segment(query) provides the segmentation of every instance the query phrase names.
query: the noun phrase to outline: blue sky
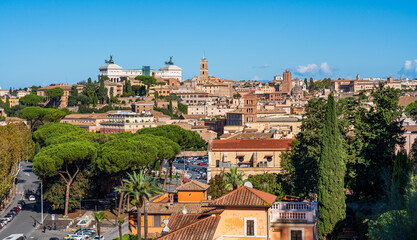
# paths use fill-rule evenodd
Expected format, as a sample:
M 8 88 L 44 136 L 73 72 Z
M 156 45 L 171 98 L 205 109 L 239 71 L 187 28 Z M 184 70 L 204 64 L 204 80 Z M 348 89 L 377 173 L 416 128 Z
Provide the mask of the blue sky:
M 99 68 L 112 53 L 116 63 L 127 69 L 140 68 L 145 64 L 157 69 L 172 55 L 175 64 L 183 68 L 183 75 L 185 79 L 199 74 L 199 61 L 204 53 L 209 62 L 209 74 L 233 80 L 254 79 L 272 79 L 274 75 L 282 73 L 286 69 L 291 69 L 295 76 L 321 78 L 354 77 L 358 72 L 363 77 L 375 77 L 400 76 L 417 77 L 417 1 L 350 0 L 316 1 L 161 1 L 156 0 L 136 1 L 34 1 L 0 0 L 0 85 L 4 89 L 63 82 L 74 83 L 91 77 L 96 80 Z

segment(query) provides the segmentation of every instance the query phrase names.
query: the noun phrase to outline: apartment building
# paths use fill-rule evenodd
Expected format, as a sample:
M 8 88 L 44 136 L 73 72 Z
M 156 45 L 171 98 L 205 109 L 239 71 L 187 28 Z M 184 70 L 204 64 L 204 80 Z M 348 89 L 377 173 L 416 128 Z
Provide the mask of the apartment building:
M 224 171 L 228 171 L 229 166 L 239 166 L 239 171 L 243 171 L 247 175 L 252 175 L 261 174 L 266 172 L 271 173 L 281 173 L 281 155 L 283 152 L 291 150 L 291 146 L 293 139 L 245 139 L 243 140 L 213 140 L 209 147 L 209 160 L 207 174 L 208 180 L 218 174 Z

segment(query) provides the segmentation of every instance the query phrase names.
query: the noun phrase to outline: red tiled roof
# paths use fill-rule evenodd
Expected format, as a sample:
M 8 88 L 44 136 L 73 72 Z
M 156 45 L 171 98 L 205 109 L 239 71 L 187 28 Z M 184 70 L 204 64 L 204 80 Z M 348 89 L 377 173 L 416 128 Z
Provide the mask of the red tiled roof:
M 213 201 L 210 205 L 215 206 L 240 206 L 244 207 L 248 206 L 255 207 L 267 207 L 271 206 L 274 201 L 276 200 L 277 196 L 252 188 L 243 186 L 227 194 L 220 197 Z
M 243 139 L 241 140 L 213 140 L 213 145 L 212 150 L 216 151 L 217 150 L 231 150 L 235 151 L 240 150 L 290 150 L 293 139 Z
M 212 240 L 214 236 L 216 229 L 220 219 L 220 215 L 211 215 L 211 216 L 204 218 L 177 230 L 169 233 L 156 239 L 160 240 Z M 185 221 L 190 221 L 193 219 L 191 218 Z
M 170 216 L 169 220 L 168 227 L 170 230 L 170 232 L 173 232 L 179 229 L 187 226 L 195 222 L 196 221 L 198 221 L 201 216 L 201 214 L 186 214 L 178 213 L 174 213 Z
M 181 185 L 175 189 L 178 191 L 203 191 L 207 190 L 210 186 L 206 184 L 194 180 L 190 180 L 192 181 L 186 183 L 186 184 Z
M 416 101 L 417 99 L 417 97 L 411 96 L 401 96 L 400 95 L 398 104 L 401 106 L 405 107 L 409 104 Z

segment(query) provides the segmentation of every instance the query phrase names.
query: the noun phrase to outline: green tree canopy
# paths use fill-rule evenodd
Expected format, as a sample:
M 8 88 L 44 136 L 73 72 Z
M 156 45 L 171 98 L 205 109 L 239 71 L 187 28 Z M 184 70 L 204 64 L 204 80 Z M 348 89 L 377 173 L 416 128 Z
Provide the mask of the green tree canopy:
M 36 106 L 43 102 L 45 102 L 46 98 L 45 97 L 34 94 L 29 94 L 19 99 L 20 104 L 28 106 Z
M 175 125 L 164 125 L 153 128 L 143 128 L 136 132 L 136 134 L 150 134 L 165 137 L 175 142 L 181 146 L 181 148 L 185 148 L 185 150 L 198 150 L 204 148 L 205 142 L 198 133 L 184 129 L 179 126 Z
M 58 105 L 59 105 L 61 97 L 65 94 L 64 93 L 63 89 L 59 87 L 54 87 L 56 88 L 47 89 L 45 92 L 46 95 L 49 99 L 50 97 L 50 102 L 54 108 L 55 107 Z
M 234 190 L 243 185 L 244 181 L 243 179 L 245 176 L 243 172 L 243 171 L 238 172 L 238 167 L 230 167 L 230 172 L 225 172 L 223 177 L 223 181 L 226 183 L 225 188 L 228 189 L 232 188 Z
M 39 127 L 46 123 L 51 122 L 58 122 L 67 115 L 66 114 L 65 112 L 60 110 L 48 108 L 34 107 L 27 107 L 20 111 L 22 112 L 21 113 L 23 118 L 28 121 L 32 131 L 36 130 Z
M 345 166 L 343 143 L 343 138 L 339 131 L 339 126 L 336 111 L 336 103 L 334 100 L 332 93 L 328 98 L 326 109 L 324 129 L 323 129 L 319 164 L 318 165 L 318 195 L 319 211 L 320 213 L 318 226 L 320 239 L 324 239 L 328 236 L 334 234 L 335 228 L 346 216 L 346 208 L 344 188 Z
M 284 193 L 281 185 L 278 181 L 277 176 L 277 174 L 275 174 L 263 173 L 265 174 L 249 175 L 247 181 L 251 182 L 253 186 L 253 188 L 276 195 L 279 202 L 284 196 Z
M 68 106 L 76 106 L 78 105 L 78 101 L 79 95 L 78 90 L 76 85 L 73 85 L 71 88 L 70 96 L 68 98 Z
M 58 175 L 66 182 L 65 203 L 65 215 L 68 215 L 69 208 L 68 207 L 70 191 L 70 188 L 74 180 L 80 172 L 89 167 L 90 165 L 97 156 L 97 150 L 92 143 L 85 141 L 78 141 L 76 142 L 69 142 L 45 147 L 35 156 L 33 165 L 34 171 L 41 179 L 47 179 Z
M 157 148 L 150 143 L 144 141 L 136 140 L 128 138 L 120 138 L 108 142 L 102 145 L 99 152 L 99 157 L 97 161 L 98 168 L 103 171 L 110 173 L 124 173 L 129 170 L 142 169 L 146 168 L 150 164 L 156 159 L 157 155 Z
M 44 146 L 47 139 L 54 137 L 59 136 L 73 132 L 76 132 L 80 134 L 85 131 L 80 128 L 77 126 L 71 124 L 65 123 L 47 123 L 39 128 L 33 133 L 33 137 L 35 141 L 39 143 L 42 146 Z
M 315 186 L 317 186 L 317 174 L 320 152 L 321 136 L 324 123 L 326 100 L 319 98 L 315 98 L 308 101 L 310 102 L 304 107 L 306 112 L 302 121 L 301 128 L 301 132 L 296 137 L 299 143 L 293 150 L 292 162 L 294 169 L 294 176 L 293 176 L 295 188 L 295 193 L 307 196 L 315 191 Z

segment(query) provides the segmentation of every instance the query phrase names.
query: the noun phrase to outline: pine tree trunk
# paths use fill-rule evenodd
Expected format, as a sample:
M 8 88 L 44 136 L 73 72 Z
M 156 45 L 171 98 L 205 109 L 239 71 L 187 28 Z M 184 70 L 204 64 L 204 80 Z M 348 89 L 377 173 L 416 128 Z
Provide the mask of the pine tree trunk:
M 163 166 L 163 162 L 165 161 L 161 160 L 160 162 L 160 166 L 158 176 L 160 180 L 161 178 Z
M 117 217 L 119 220 L 120 216 L 121 210 L 122 209 L 122 205 L 124 198 L 124 192 L 122 191 L 120 195 L 119 204 L 117 213 Z M 123 187 L 123 183 L 124 184 L 122 180 L 121 182 L 121 186 Z
M 169 179 L 171 185 L 172 182 L 172 173 L 173 163 L 173 159 L 171 160 L 170 158 L 169 163 L 169 170 L 170 168 L 169 175 Z
M 166 171 L 164 182 L 163 187 L 164 191 L 166 189 L 166 185 L 169 173 L 170 169 L 168 168 L 167 173 Z
M 68 209 L 69 201 L 70 187 L 71 183 L 69 180 L 66 184 L 66 187 L 65 202 L 64 215 L 67 216 L 68 216 Z

